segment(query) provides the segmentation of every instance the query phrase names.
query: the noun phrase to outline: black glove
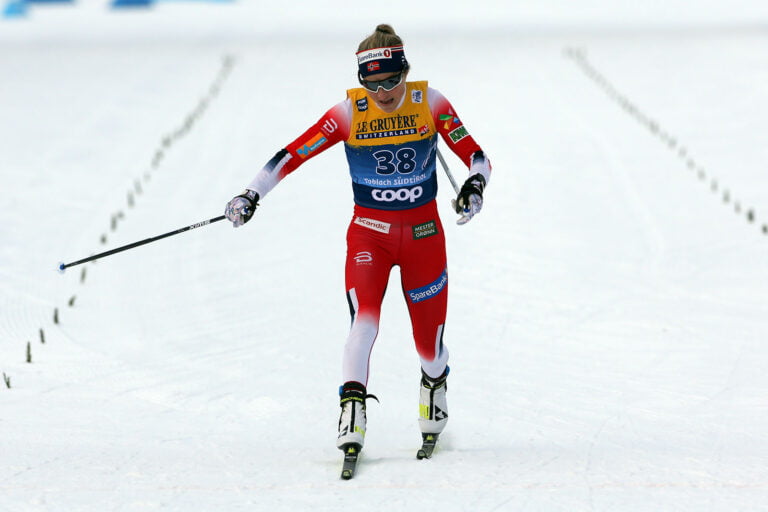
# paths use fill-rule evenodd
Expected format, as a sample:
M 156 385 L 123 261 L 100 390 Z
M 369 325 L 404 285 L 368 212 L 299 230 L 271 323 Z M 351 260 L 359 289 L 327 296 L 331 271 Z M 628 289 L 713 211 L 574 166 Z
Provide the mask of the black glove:
M 259 195 L 254 191 L 250 190 L 246 190 L 243 194 L 236 196 L 227 203 L 225 210 L 225 217 L 233 223 L 233 227 L 237 227 L 241 226 L 249 221 L 258 206 Z
M 463 216 L 456 222 L 459 224 L 464 224 L 470 220 L 477 213 L 482 209 L 483 197 L 483 193 L 486 183 L 485 178 L 480 174 L 474 174 L 466 180 L 453 203 L 453 206 L 456 212 Z

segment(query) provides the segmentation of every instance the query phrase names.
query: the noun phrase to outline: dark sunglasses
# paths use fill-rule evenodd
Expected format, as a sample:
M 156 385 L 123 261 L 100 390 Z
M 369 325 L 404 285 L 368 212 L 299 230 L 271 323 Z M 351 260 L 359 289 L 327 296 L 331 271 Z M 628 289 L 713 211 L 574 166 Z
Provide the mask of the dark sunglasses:
M 383 80 L 373 81 L 364 79 L 361 74 L 358 74 L 359 83 L 366 89 L 372 92 L 377 92 L 379 88 L 381 88 L 386 91 L 390 91 L 402 83 L 405 70 Z

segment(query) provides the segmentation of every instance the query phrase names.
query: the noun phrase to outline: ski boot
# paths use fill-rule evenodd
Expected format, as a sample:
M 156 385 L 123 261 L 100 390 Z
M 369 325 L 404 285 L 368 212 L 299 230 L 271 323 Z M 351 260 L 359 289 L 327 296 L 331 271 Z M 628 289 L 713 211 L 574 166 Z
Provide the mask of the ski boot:
M 341 478 L 347 480 L 353 478 L 356 468 L 359 455 L 363 445 L 366 429 L 366 398 L 372 398 L 379 400 L 373 395 L 367 394 L 365 386 L 357 382 L 346 382 L 340 389 L 340 405 L 342 410 L 339 421 L 337 447 L 344 452 L 344 457 Z
M 343 451 L 347 445 L 356 445 L 358 451 L 363 447 L 366 428 L 366 398 L 373 398 L 379 400 L 373 395 L 367 394 L 365 386 L 357 382 L 346 382 L 340 389 L 340 401 L 341 411 L 338 429 L 337 447 Z
M 422 371 L 422 377 L 420 387 L 419 414 L 419 424 L 422 435 L 422 447 L 417 453 L 417 459 L 430 458 L 435 447 L 439 436 L 445 427 L 448 420 L 447 402 L 446 395 L 449 369 L 447 366 L 445 372 L 435 380 Z

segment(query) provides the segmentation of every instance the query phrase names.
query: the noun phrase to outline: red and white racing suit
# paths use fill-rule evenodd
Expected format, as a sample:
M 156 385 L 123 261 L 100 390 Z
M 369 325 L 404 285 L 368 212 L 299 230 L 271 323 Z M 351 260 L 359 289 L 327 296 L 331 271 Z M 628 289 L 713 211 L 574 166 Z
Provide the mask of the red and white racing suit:
M 339 142 L 344 143 L 352 180 L 355 204 L 353 217 L 348 229 L 345 279 L 352 324 L 344 352 L 342 374 L 343 382 L 355 381 L 367 385 L 370 355 L 377 336 L 381 306 L 392 266 L 400 266 L 402 288 L 409 310 L 415 343 L 422 367 L 429 377 L 438 378 L 445 370 L 449 354 L 443 340 L 447 306 L 448 284 L 444 231 L 437 211 L 435 199 L 437 190 L 436 157 L 438 135 L 468 167 L 470 176 L 479 173 L 489 182 L 491 167 L 482 150 L 470 135 L 446 98 L 423 82 L 406 82 L 406 91 L 400 106 L 393 113 L 382 112 L 363 88 L 349 89 L 346 100 L 332 107 L 310 128 L 270 160 L 247 188 L 256 191 L 262 199 L 279 181 L 305 162 Z

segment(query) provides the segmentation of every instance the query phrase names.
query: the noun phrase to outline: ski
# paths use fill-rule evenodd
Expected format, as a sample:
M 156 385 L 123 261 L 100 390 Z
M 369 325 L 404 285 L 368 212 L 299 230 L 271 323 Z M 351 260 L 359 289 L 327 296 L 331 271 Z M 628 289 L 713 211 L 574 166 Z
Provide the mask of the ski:
M 356 468 L 360 451 L 360 446 L 356 444 L 348 444 L 343 447 L 344 454 L 343 465 L 341 473 L 341 479 L 348 480 L 353 478 Z
M 436 446 L 439 434 L 432 434 L 422 433 L 423 440 L 422 443 L 422 447 L 418 450 L 416 455 L 418 460 L 426 459 L 430 459 Z

